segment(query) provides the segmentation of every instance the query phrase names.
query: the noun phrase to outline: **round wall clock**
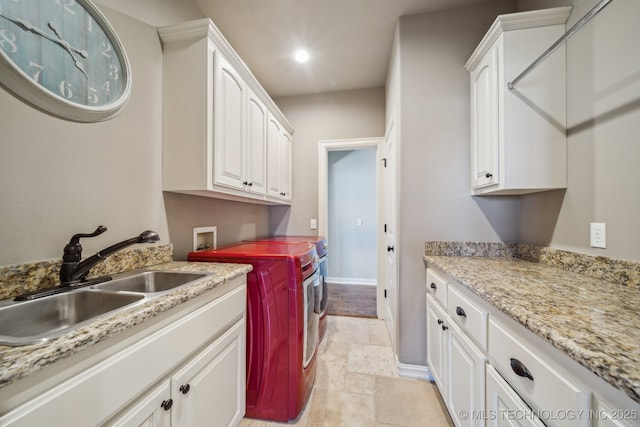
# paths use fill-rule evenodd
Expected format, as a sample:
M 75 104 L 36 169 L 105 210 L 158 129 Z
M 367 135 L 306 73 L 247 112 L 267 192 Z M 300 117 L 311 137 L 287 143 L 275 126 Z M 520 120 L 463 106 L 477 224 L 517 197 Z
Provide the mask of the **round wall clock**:
M 81 122 L 94 122 L 106 120 L 116 115 L 126 104 L 130 95 L 131 77 L 130 66 L 122 45 L 107 20 L 90 0 L 0 0 L 0 83 L 11 92 L 28 103 L 52 115 L 69 120 Z

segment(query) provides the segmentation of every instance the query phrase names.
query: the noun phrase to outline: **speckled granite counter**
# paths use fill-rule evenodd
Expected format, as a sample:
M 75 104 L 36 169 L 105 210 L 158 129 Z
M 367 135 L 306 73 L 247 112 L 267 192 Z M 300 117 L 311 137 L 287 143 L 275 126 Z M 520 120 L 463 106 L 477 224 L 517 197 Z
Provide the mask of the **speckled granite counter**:
M 167 262 L 147 267 L 150 270 L 194 271 L 212 273 L 213 275 L 191 285 L 179 288 L 114 315 L 103 318 L 44 343 L 17 347 L 0 346 L 0 389 L 57 361 L 68 357 L 103 341 L 117 334 L 171 309 L 250 271 L 253 266 L 244 264 L 199 263 L 185 262 Z
M 547 265 L 504 256 L 493 257 L 477 256 L 451 256 L 429 255 L 428 251 L 424 258 L 429 266 L 438 268 L 530 330 L 535 333 L 614 386 L 622 390 L 634 400 L 640 403 L 640 318 L 637 313 L 640 306 L 640 290 L 635 286 L 609 282 L 586 275 Z

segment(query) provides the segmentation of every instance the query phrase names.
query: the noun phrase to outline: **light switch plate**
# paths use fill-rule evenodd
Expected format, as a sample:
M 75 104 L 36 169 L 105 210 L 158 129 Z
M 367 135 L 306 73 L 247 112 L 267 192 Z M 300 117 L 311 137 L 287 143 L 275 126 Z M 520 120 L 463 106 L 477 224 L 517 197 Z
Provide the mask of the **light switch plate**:
M 590 223 L 590 246 L 597 248 L 606 248 L 606 223 Z
M 310 222 L 310 229 L 312 230 L 316 230 L 317 228 L 317 220 L 315 219 L 311 219 Z

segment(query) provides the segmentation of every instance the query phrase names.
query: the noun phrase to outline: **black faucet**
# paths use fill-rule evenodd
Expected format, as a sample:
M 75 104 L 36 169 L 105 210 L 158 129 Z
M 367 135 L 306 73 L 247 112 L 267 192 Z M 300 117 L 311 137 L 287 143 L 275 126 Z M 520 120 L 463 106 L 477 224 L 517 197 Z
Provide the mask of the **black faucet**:
M 75 234 L 71 239 L 64 249 L 63 261 L 60 272 L 60 287 L 66 287 L 81 282 L 85 281 L 90 269 L 98 263 L 110 255 L 128 246 L 138 243 L 149 243 L 156 242 L 160 239 L 158 234 L 154 231 L 148 230 L 135 237 L 115 244 L 97 252 L 96 254 L 82 261 L 82 247 L 79 242 L 80 238 L 93 237 L 97 236 L 107 231 L 107 228 L 101 225 L 93 233 L 87 234 Z

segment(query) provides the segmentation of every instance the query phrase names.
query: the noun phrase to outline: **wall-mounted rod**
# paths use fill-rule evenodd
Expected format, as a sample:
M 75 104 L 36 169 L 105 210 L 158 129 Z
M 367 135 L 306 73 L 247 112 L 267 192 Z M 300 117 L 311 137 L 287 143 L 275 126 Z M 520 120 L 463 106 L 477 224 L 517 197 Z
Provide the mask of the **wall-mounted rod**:
M 515 84 L 536 67 L 564 43 L 586 23 L 613 0 L 600 0 L 588 13 L 575 24 L 571 28 L 543 53 L 530 65 L 515 78 L 511 81 L 507 83 L 509 90 L 513 89 Z

